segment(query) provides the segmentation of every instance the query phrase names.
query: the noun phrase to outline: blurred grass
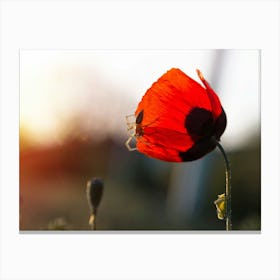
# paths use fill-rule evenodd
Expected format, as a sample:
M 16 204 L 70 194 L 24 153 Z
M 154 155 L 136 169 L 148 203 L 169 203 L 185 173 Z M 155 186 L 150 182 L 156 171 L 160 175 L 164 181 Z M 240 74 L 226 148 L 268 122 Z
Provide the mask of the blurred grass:
M 104 181 L 104 194 L 98 210 L 97 223 L 97 230 L 224 230 L 224 223 L 217 219 L 215 210 L 214 201 L 224 188 L 224 163 L 220 154 L 216 152 L 210 154 L 211 166 L 203 175 L 208 184 L 203 190 L 203 196 L 199 203 L 199 207 L 191 219 L 175 223 L 166 214 L 166 205 L 170 180 L 171 164 L 148 158 L 137 152 L 132 153 L 128 152 L 122 143 L 109 138 L 98 142 L 91 139 L 72 139 L 62 145 L 36 148 L 29 145 L 21 145 L 20 154 L 20 230 L 91 230 L 88 224 L 89 210 L 86 198 L 86 181 L 94 176 L 102 177 Z M 232 197 L 233 217 L 233 229 L 248 230 L 260 230 L 261 212 L 260 155 L 260 145 L 259 136 L 249 141 L 255 145 L 249 145 L 229 153 L 232 170 L 232 180 L 233 192 Z

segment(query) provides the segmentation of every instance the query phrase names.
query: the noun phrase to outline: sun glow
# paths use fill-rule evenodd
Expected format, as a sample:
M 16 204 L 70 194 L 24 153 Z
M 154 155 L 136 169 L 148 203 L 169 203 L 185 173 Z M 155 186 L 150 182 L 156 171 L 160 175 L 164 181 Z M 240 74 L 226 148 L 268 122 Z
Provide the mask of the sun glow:
M 101 96 L 104 95 L 104 89 L 97 80 L 96 76 L 87 65 L 79 60 L 74 56 L 68 56 L 60 52 L 23 51 L 21 59 L 20 110 L 20 125 L 22 129 L 22 136 L 28 138 L 29 140 L 40 144 L 45 143 L 54 143 L 61 142 L 65 136 L 75 128 L 76 130 L 83 129 L 83 126 L 91 127 L 93 131 L 98 122 L 93 122 L 92 119 L 98 119 L 98 114 L 90 112 L 96 112 L 100 111 Z M 109 108 L 105 107 L 104 112 Z
M 22 132 L 21 136 L 38 143 L 59 143 L 73 132 L 84 133 L 83 137 L 100 137 L 100 135 L 108 135 L 120 138 L 125 138 L 127 133 L 124 119 L 127 114 L 133 113 L 142 95 L 162 73 L 173 67 L 178 67 L 197 81 L 195 69 L 200 68 L 204 74 L 210 77 L 212 73 L 212 61 L 215 57 L 216 50 L 202 51 L 106 51 L 23 50 L 20 54 L 20 125 Z M 223 137 L 223 141 L 240 144 L 248 134 L 248 130 L 258 129 L 259 115 L 258 96 L 258 51 L 226 51 L 226 67 L 219 72 L 219 87 L 217 91 L 222 100 L 229 119 L 227 130 Z M 248 84 L 248 78 L 241 70 L 248 71 L 249 67 L 252 78 Z M 242 110 L 247 112 L 246 120 L 240 119 Z M 234 83 L 233 78 L 238 80 L 238 83 Z
M 57 103 L 56 93 L 52 87 L 54 82 L 49 74 L 48 62 L 45 56 L 40 57 L 35 55 L 24 54 L 21 59 L 21 72 L 20 95 L 20 127 L 30 134 L 26 136 L 31 140 L 37 142 L 44 142 L 47 136 L 51 140 L 57 134 L 58 126 L 55 116 L 55 112 Z

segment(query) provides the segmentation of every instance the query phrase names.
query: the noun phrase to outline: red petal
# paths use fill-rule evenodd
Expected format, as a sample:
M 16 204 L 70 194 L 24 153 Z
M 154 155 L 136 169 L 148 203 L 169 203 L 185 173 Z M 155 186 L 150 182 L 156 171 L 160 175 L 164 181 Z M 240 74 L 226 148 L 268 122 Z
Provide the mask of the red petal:
M 143 97 L 135 113 L 136 117 L 140 111 L 144 110 L 144 116 L 142 124 L 144 126 L 153 126 L 176 130 L 177 132 L 186 133 L 184 123 L 187 113 L 194 107 L 199 107 L 207 109 L 211 111 L 212 107 L 205 89 L 198 83 L 189 77 L 184 73 L 181 70 L 173 68 L 166 73 L 156 82 L 152 86 Z
M 199 77 L 203 84 L 205 85 L 208 96 L 211 103 L 211 106 L 212 110 L 211 110 L 215 120 L 219 117 L 222 112 L 222 107 L 218 96 L 217 95 L 206 80 L 205 79 L 201 72 L 198 69 L 196 70 Z
M 163 128 L 155 127 L 145 127 L 143 136 L 137 139 L 137 149 L 141 152 L 149 156 L 168 161 L 183 161 L 179 155 L 180 152 L 184 152 L 190 148 L 191 148 L 194 143 L 189 135 L 185 133 L 179 133 L 173 130 Z

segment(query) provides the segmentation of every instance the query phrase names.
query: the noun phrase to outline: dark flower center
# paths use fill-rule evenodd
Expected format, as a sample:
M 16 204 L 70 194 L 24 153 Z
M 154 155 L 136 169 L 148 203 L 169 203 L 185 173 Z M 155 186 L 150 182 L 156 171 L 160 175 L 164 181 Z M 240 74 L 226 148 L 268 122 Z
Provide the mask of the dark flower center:
M 203 108 L 195 107 L 188 113 L 185 119 L 185 124 L 184 124 L 188 134 L 192 137 L 194 141 L 198 140 L 199 138 L 212 136 L 213 132 L 214 122 L 213 117 L 211 112 Z
M 179 155 L 183 161 L 188 161 L 195 160 L 203 156 L 213 150 L 216 146 L 216 140 L 219 141 L 221 136 L 225 129 L 226 125 L 226 116 L 223 110 L 219 117 L 214 122 L 213 116 L 211 112 L 203 108 L 195 107 L 186 115 L 185 122 L 185 127 L 188 133 L 191 137 L 194 142 L 194 144 L 191 148 L 186 151 L 179 152 Z

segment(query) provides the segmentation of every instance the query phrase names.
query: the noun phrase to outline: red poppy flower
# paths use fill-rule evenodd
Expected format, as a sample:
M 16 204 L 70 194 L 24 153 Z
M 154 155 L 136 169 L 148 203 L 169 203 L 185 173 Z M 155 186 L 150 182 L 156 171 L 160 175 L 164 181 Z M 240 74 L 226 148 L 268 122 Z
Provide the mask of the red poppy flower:
M 205 88 L 178 69 L 172 68 L 161 77 L 146 92 L 134 113 L 136 118 L 131 135 L 126 144 L 130 150 L 134 150 L 130 146 L 131 139 L 135 137 L 137 142 L 135 149 L 151 157 L 166 161 L 177 162 L 197 160 L 213 150 L 217 144 L 226 127 L 226 116 L 218 97 L 203 76 L 199 70 L 196 71 Z

